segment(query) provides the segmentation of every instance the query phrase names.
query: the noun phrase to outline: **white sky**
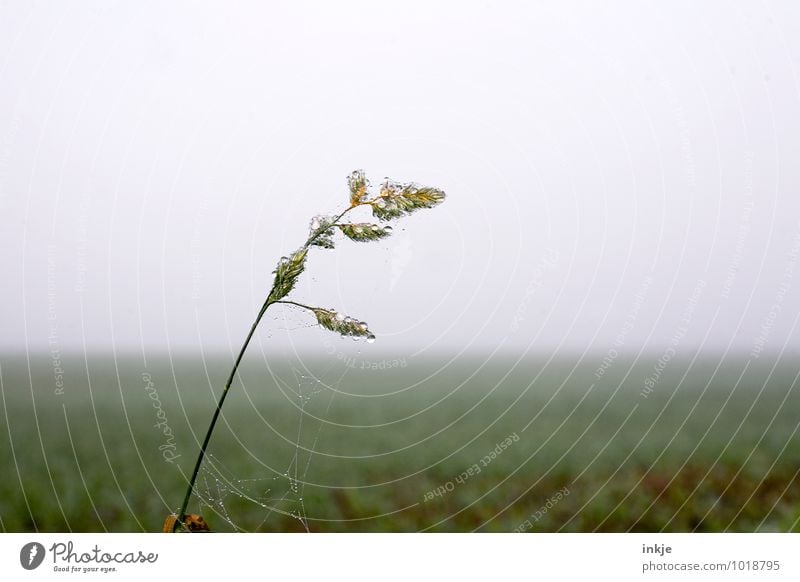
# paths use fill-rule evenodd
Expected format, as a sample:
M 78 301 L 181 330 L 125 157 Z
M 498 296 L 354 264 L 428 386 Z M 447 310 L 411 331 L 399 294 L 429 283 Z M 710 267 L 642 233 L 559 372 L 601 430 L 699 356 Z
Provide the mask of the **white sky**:
M 800 4 L 788 2 L 555 3 L 524 8 L 522 3 L 264 3 L 19 3 L 0 4 L 0 268 L 3 275 L 0 350 L 120 350 L 226 350 L 238 347 L 271 283 L 274 262 L 302 242 L 311 215 L 340 209 L 347 202 L 345 176 L 363 167 L 377 184 L 384 176 L 442 187 L 449 194 L 446 204 L 398 223 L 393 241 L 365 246 L 342 241 L 336 251 L 314 251 L 296 299 L 340 308 L 368 321 L 380 339 L 373 348 L 385 353 L 476 350 L 662 351 L 673 342 L 681 353 L 748 351 L 758 342 L 768 350 L 798 349 L 800 336 L 794 327 L 800 308 L 800 163 Z M 265 346 L 287 326 L 301 349 L 320 350 L 322 332 L 305 328 L 308 317 L 284 309 L 265 321 Z

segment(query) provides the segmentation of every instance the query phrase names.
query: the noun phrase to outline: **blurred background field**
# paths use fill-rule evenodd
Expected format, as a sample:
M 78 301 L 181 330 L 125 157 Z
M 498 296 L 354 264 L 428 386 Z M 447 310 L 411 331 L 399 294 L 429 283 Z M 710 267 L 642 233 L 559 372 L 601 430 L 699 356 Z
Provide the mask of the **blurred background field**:
M 795 363 L 740 358 L 670 362 L 651 395 L 640 393 L 656 358 L 618 359 L 600 380 L 594 377 L 599 358 L 435 358 L 303 361 L 250 356 L 224 408 L 224 420 L 214 437 L 192 511 L 203 514 L 213 531 L 800 531 L 800 394 Z M 3 356 L 0 446 L 0 526 L 3 531 L 159 531 L 164 517 L 177 509 L 202 436 L 230 364 L 229 357 L 150 359 L 76 355 L 63 357 L 64 391 L 57 395 L 50 354 Z M 151 394 L 157 394 L 162 417 L 160 422 Z M 168 449 L 178 456 L 170 463 L 163 454 Z M 166 424 L 175 438 L 162 434 Z

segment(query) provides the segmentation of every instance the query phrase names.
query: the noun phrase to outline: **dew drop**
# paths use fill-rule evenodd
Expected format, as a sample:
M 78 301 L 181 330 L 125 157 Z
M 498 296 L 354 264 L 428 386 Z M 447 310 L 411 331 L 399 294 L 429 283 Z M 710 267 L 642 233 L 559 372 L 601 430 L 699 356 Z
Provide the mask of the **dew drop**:
M 388 234 L 392 232 L 393 228 L 391 226 L 387 226 L 382 230 Z
M 367 335 L 366 340 L 367 343 L 371 344 L 375 342 L 376 338 L 374 334 L 370 333 L 371 334 Z
M 385 202 L 383 199 L 379 198 L 375 203 L 375 206 L 382 209 L 386 207 L 386 203 Z

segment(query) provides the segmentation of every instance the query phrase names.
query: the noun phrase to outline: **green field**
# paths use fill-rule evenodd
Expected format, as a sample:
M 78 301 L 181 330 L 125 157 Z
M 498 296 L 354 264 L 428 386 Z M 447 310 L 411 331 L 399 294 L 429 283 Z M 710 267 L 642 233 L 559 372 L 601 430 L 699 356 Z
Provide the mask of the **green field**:
M 744 359 L 672 361 L 647 399 L 641 395 L 644 378 L 651 372 L 655 357 L 642 357 L 636 365 L 619 359 L 599 381 L 593 376 L 600 359 L 556 359 L 406 358 L 404 366 L 344 361 L 285 361 L 269 369 L 257 355 L 249 355 L 229 400 L 200 480 L 201 505 L 196 498 L 189 509 L 203 514 L 213 531 L 800 531 L 800 387 L 796 386 L 797 366 L 765 357 L 749 363 Z M 159 531 L 165 515 L 177 509 L 201 438 L 230 364 L 228 357 L 156 359 L 67 356 L 63 362 L 63 394 L 58 394 L 50 354 L 31 355 L 0 357 L 2 388 L 0 426 L 0 527 L 4 531 Z

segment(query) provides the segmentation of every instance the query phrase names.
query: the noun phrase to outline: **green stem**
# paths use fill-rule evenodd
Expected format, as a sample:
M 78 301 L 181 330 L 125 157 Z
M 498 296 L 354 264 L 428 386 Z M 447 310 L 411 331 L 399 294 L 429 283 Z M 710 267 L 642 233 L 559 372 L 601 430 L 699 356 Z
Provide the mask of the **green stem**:
M 289 300 L 277 300 L 272 303 L 281 304 L 285 304 L 292 305 L 294 306 L 303 308 L 310 311 L 314 311 L 314 308 L 310 306 L 304 304 Z
M 200 450 L 178 517 L 173 527 L 173 533 L 177 529 L 179 525 L 184 524 L 185 513 L 192 494 L 198 473 L 204 459 L 209 442 L 222 408 L 223 404 L 230 389 L 238 367 L 259 323 L 267 309 L 271 303 L 268 298 L 261 309 L 252 326 L 242 346 L 234 364 L 218 402 Z

